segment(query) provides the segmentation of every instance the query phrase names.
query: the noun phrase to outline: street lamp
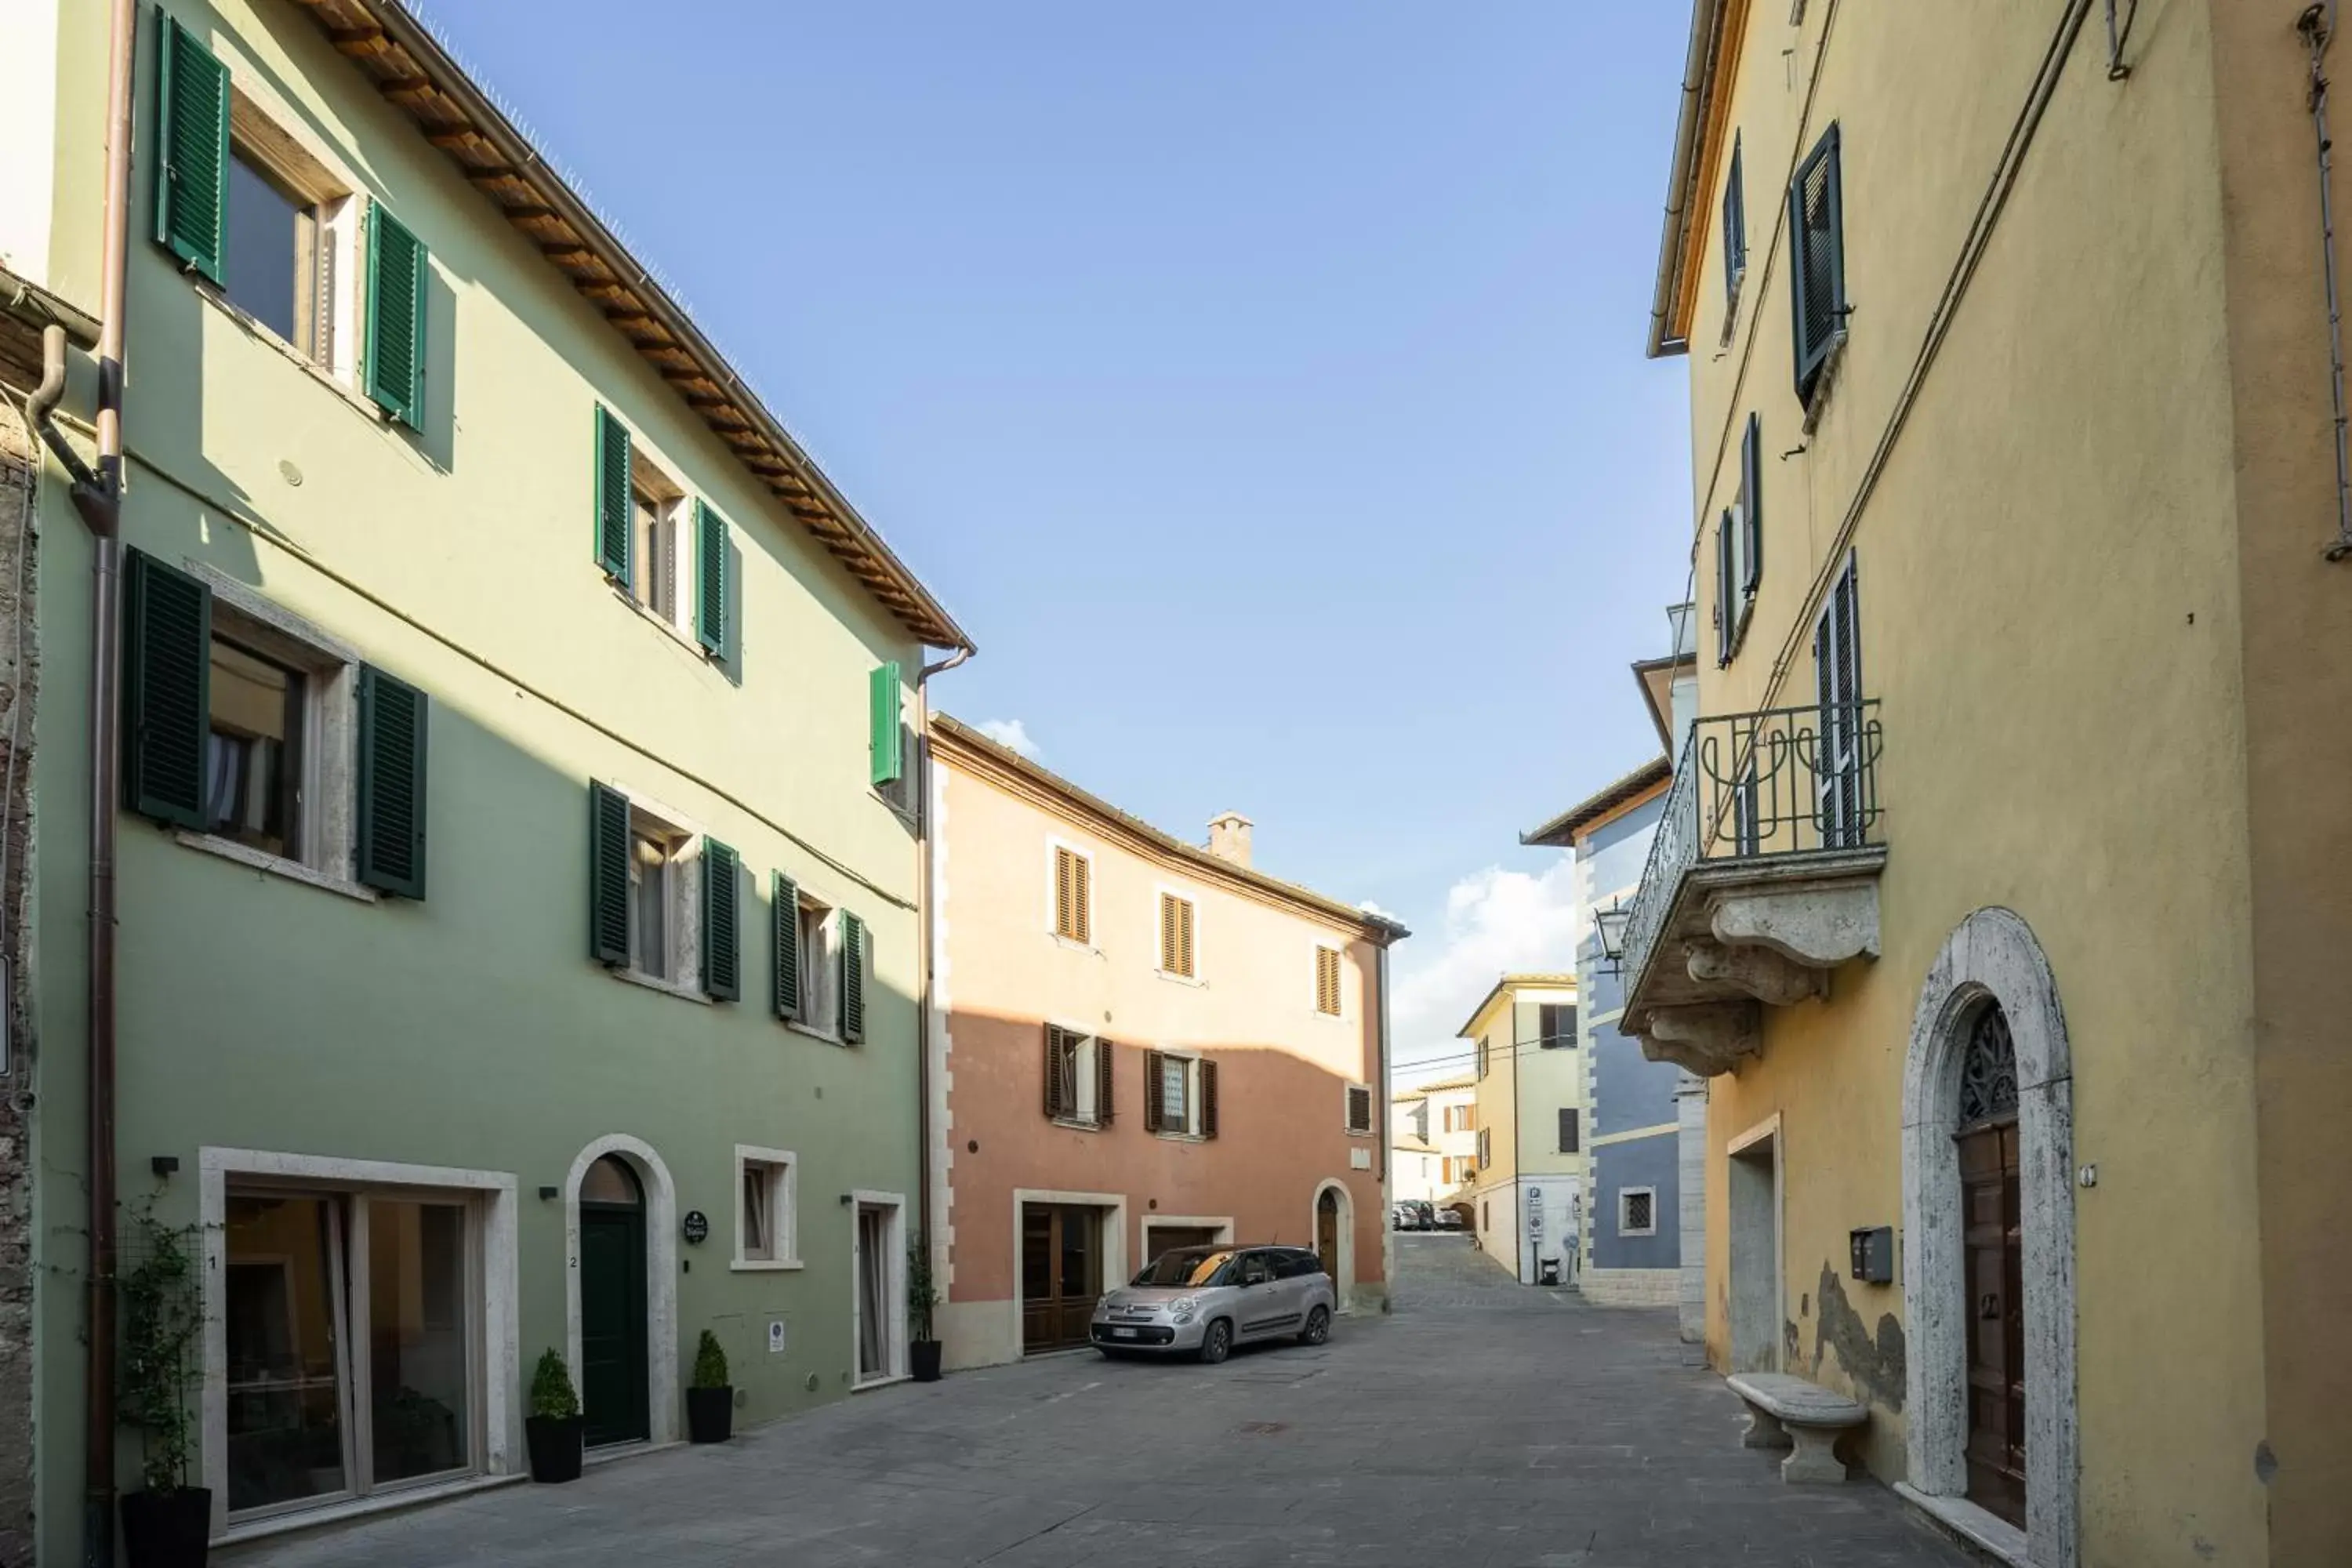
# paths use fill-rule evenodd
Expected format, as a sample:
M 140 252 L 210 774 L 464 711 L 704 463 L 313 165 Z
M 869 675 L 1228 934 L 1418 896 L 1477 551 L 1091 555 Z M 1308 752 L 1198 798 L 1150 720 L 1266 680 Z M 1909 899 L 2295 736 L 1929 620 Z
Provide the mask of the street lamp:
M 1604 958 L 1610 963 L 1612 974 L 1621 974 L 1628 925 L 1633 911 L 1614 900 L 1609 909 L 1596 910 L 1594 916 L 1596 930 Z

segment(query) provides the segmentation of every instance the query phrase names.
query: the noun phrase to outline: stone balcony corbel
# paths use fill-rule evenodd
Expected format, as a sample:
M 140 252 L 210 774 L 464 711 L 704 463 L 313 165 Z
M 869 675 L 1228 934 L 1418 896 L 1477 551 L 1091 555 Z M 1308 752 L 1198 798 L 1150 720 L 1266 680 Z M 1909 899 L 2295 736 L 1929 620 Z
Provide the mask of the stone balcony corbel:
M 1698 1077 L 1713 1077 L 1734 1069 L 1743 1059 L 1757 1055 L 1760 1048 L 1758 1004 L 1748 1000 L 1656 1008 L 1632 1026 L 1640 1039 L 1645 1059 L 1672 1063 Z
M 1767 946 L 1731 947 L 1702 940 L 1686 943 L 1686 970 L 1693 982 L 1707 986 L 1730 985 L 1765 1004 L 1785 1006 L 1827 994 L 1827 974 Z

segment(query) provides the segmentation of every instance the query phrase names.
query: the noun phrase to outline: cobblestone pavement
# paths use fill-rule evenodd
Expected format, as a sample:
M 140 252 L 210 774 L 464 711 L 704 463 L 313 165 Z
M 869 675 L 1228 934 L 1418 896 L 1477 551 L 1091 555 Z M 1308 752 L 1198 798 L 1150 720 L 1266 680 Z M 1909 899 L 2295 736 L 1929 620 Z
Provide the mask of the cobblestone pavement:
M 1244 1350 L 1221 1367 L 1055 1357 L 864 1394 L 712 1448 L 677 1447 L 596 1468 L 572 1486 L 506 1486 L 464 1500 L 215 1557 L 236 1568 L 399 1568 L 505 1564 L 599 1568 L 831 1568 L 843 1564 L 990 1564 L 993 1568 L 1062 1568 L 1074 1564 L 1347 1564 L 1353 1568 L 1630 1568 L 1656 1563 L 1831 1568 L 1967 1563 L 1875 1482 L 1795 1489 L 1779 1481 L 1776 1455 L 1741 1449 L 1739 1404 L 1678 1344 L 1670 1312 L 1594 1310 L 1567 1293 L 1521 1288 L 1456 1236 L 1403 1236 L 1394 1315 L 1341 1321 L 1328 1347 Z

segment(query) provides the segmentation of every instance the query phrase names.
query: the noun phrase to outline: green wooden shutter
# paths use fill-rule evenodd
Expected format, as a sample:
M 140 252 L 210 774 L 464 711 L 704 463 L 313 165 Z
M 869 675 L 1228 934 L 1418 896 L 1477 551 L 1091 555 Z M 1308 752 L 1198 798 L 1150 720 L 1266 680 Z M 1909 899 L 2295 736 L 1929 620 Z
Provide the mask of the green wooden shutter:
M 867 962 L 866 931 L 861 919 L 845 910 L 840 915 L 843 942 L 843 973 L 841 1017 L 841 1033 L 844 1043 L 857 1044 L 865 1041 L 865 976 Z
M 1840 126 L 1832 123 L 1792 176 L 1788 196 L 1789 204 L 1795 384 L 1800 402 L 1808 405 L 1847 315 L 1843 269 Z
M 425 693 L 369 665 L 360 668 L 357 804 L 357 880 L 392 894 L 422 900 L 426 895 L 426 751 L 429 702 Z
M 1763 525 L 1760 416 L 1751 411 L 1746 426 L 1741 450 L 1742 559 L 1740 590 L 1744 595 L 1753 596 L 1759 588 L 1763 551 Z
M 394 418 L 413 428 L 422 428 L 427 268 L 427 252 L 423 244 L 380 204 L 370 204 L 366 275 L 367 312 L 364 367 L 366 390 L 370 397 Z
M 796 883 L 780 870 L 773 874 L 772 904 L 773 982 L 772 1005 L 778 1018 L 797 1019 L 801 1014 L 798 896 Z
M 872 782 L 878 786 L 895 783 L 902 776 L 904 766 L 901 740 L 900 665 L 891 660 L 872 669 L 869 683 L 870 709 L 870 749 Z
M 618 791 L 593 781 L 590 787 L 591 840 L 589 920 L 591 956 L 597 962 L 612 967 L 625 967 L 630 960 L 628 905 L 629 808 L 626 797 Z
M 722 1000 L 740 999 L 740 857 L 730 846 L 706 837 L 702 855 L 702 930 L 701 933 L 702 988 L 707 995 Z
M 203 583 L 137 550 L 128 552 L 124 585 L 121 770 L 126 810 L 164 824 L 199 831 L 205 829 L 205 783 L 209 725 L 211 594 Z
M 1746 268 L 1747 247 L 1745 223 L 1743 160 L 1740 138 L 1737 132 L 1723 196 L 1723 236 L 1727 299 L 1734 300 Z
M 1715 616 L 1718 637 L 1718 667 L 1727 666 L 1732 658 L 1736 640 L 1735 565 L 1733 556 L 1734 521 L 1730 508 L 1725 508 L 1719 516 L 1717 532 L 1717 557 Z
M 595 489 L 595 559 L 606 574 L 625 584 L 630 582 L 633 537 L 632 444 L 627 428 L 601 405 L 596 408 L 594 486 Z
M 729 642 L 726 572 L 728 553 L 728 528 L 724 519 L 699 499 L 695 501 L 697 592 L 695 618 L 697 639 L 709 655 L 724 658 Z
M 156 240 L 192 269 L 217 284 L 222 282 L 230 147 L 229 76 L 225 67 L 194 34 L 159 11 L 158 113 L 159 161 L 155 174 Z

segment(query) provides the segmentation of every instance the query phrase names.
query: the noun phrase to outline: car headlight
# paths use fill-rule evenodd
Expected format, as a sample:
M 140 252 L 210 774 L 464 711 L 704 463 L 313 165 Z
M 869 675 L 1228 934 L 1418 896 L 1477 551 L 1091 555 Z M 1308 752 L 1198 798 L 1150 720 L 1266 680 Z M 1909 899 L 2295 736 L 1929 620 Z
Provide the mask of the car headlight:
M 1167 1310 L 1181 1321 L 1186 1319 L 1196 1310 L 1199 1304 L 1196 1298 L 1187 1296 L 1179 1299 L 1168 1304 Z
M 1193 1321 L 1193 1314 L 1190 1312 L 1186 1312 L 1174 1315 L 1172 1320 L 1174 1323 L 1181 1326 L 1188 1324 Z

